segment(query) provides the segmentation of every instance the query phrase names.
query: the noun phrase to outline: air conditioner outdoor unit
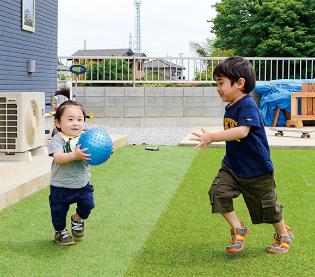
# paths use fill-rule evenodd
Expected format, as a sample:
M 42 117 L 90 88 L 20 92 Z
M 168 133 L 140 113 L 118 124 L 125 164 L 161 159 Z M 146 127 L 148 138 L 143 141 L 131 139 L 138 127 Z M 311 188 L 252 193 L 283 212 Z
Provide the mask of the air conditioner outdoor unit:
M 0 152 L 5 153 L 18 153 L 27 151 L 44 145 L 45 136 L 44 123 L 44 115 L 45 93 L 41 92 L 0 92 Z

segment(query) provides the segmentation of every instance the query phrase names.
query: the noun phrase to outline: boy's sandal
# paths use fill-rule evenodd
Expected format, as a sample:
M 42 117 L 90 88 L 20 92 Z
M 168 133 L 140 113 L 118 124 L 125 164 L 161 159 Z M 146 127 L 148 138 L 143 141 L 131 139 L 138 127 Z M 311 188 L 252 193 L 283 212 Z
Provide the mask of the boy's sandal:
M 289 250 L 292 243 L 293 243 L 294 237 L 292 232 L 290 228 L 286 224 L 287 233 L 289 234 L 285 235 L 281 235 L 275 234 L 274 236 L 274 240 L 271 246 L 267 247 L 266 251 L 269 253 L 276 254 L 284 254 L 288 253 Z
M 242 222 L 242 227 L 240 228 L 231 228 L 231 239 L 232 237 L 230 244 L 226 247 L 226 251 L 229 253 L 234 253 L 242 251 L 244 248 L 244 243 L 246 234 L 247 236 L 248 231 L 247 226 L 246 228 Z

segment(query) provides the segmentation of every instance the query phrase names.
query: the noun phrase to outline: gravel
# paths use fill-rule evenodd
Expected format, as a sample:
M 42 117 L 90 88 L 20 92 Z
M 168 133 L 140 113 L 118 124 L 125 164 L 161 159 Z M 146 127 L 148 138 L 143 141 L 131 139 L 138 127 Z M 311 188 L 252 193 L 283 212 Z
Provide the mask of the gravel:
M 111 134 L 119 134 L 128 135 L 128 144 L 139 144 L 160 145 L 176 145 L 185 137 L 192 132 L 193 127 L 152 127 L 140 128 L 114 127 L 100 126 L 105 129 Z

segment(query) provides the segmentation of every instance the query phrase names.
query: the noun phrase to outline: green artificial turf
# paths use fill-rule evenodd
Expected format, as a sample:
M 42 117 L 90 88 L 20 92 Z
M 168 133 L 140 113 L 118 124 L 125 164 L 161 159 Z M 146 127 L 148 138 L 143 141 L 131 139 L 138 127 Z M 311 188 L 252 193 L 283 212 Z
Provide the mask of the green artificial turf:
M 51 224 L 48 200 L 49 190 L 45 189 L 0 212 L 0 276 L 122 276 L 125 272 L 133 258 L 142 247 L 148 235 L 153 230 L 157 220 L 176 190 L 197 152 L 190 148 L 160 147 L 160 152 L 144 151 L 144 146 L 129 146 L 118 150 L 106 164 L 91 169 L 91 180 L 95 187 L 95 198 L 96 206 L 86 224 L 86 236 L 84 240 L 73 246 L 60 246 L 53 242 L 53 228 Z M 68 213 L 68 228 L 70 218 Z M 74 206 L 70 209 L 74 211 Z
M 315 194 L 315 172 L 314 168 L 315 150 L 300 150 L 278 149 L 272 150 L 272 157 L 276 168 L 275 173 L 279 202 L 285 206 L 284 211 L 285 220 L 292 226 L 296 239 L 289 255 L 274 255 L 265 253 L 265 247 L 271 243 L 273 235 L 273 229 L 269 224 L 252 225 L 242 197 L 238 198 L 235 202 L 235 208 L 240 218 L 245 221 L 249 228 L 249 235 L 246 240 L 246 248 L 243 252 L 236 254 L 225 254 L 225 245 L 230 241 L 229 228 L 220 215 L 211 215 L 207 193 L 209 184 L 219 169 L 224 149 L 210 149 L 200 153 L 191 166 L 177 192 L 158 222 L 154 231 L 150 235 L 144 247 L 128 270 L 127 276 L 314 276 L 315 268 L 314 230 L 315 210 L 314 198 Z
M 275 166 L 275 173 L 279 202 L 285 206 L 284 215 L 287 222 L 293 229 L 296 239 L 289 255 L 273 255 L 265 253 L 265 247 L 271 243 L 274 229 L 269 225 L 252 225 L 242 198 L 238 198 L 235 202 L 237 213 L 249 227 L 249 235 L 246 240 L 246 247 L 244 251 L 235 255 L 227 255 L 224 248 L 229 240 L 229 227 L 220 216 L 211 214 L 207 192 L 211 183 L 219 168 L 225 150 L 212 148 L 202 151 L 196 151 L 191 148 L 163 147 L 157 152 L 145 151 L 143 146 L 128 146 L 118 150 L 106 164 L 92 168 L 92 181 L 95 186 L 95 196 L 96 206 L 86 224 L 87 235 L 84 240 L 73 246 L 65 247 L 57 245 L 52 241 L 53 233 L 48 202 L 49 189 L 45 189 L 0 212 L 0 276 L 170 276 L 313 276 L 315 271 L 314 261 L 315 251 L 314 246 L 315 190 L 314 149 L 272 149 L 272 156 Z

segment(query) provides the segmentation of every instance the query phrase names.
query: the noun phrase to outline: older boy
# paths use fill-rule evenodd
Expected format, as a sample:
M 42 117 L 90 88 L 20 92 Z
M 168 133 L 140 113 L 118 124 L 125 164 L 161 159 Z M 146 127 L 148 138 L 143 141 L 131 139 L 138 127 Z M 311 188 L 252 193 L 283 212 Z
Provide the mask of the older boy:
M 246 203 L 253 224 L 266 223 L 273 224 L 275 231 L 274 240 L 271 246 L 267 247 L 267 252 L 279 254 L 287 253 L 293 240 L 293 235 L 289 227 L 285 225 L 282 215 L 282 206 L 276 203 L 275 181 L 273 175 L 274 168 L 270 156 L 270 151 L 263 124 L 257 106 L 249 94 L 255 86 L 255 73 L 249 61 L 241 57 L 230 57 L 219 63 L 212 74 L 218 85 L 217 90 L 223 101 L 229 103 L 226 107 L 224 118 L 224 131 L 209 133 L 203 129 L 199 132 L 193 132 L 194 140 L 199 141 L 197 148 L 205 147 L 212 142 L 221 141 L 226 141 L 226 154 L 222 162 L 222 166 L 212 184 L 209 195 L 213 213 L 221 213 L 231 227 L 231 243 L 225 248 L 229 254 L 242 251 L 244 247 L 244 240 L 247 233 L 247 228 L 238 218 L 233 207 L 233 199 L 242 194 Z

